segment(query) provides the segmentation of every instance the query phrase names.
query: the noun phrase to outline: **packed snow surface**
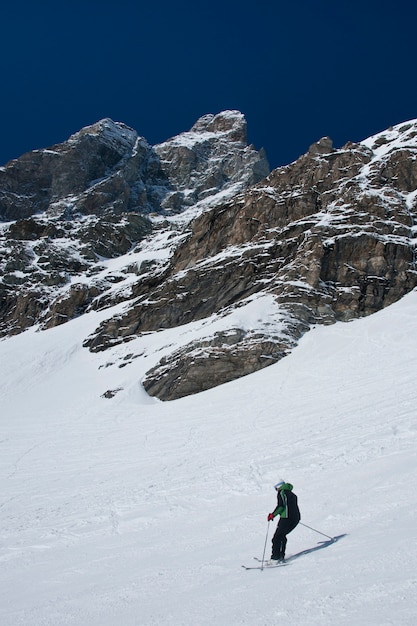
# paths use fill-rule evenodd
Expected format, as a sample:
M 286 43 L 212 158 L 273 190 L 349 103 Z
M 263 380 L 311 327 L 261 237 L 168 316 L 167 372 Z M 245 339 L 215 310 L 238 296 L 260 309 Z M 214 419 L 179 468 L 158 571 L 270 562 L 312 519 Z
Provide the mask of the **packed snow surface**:
M 396 304 L 366 319 L 311 330 L 285 360 L 250 376 L 194 396 L 166 403 L 147 397 L 139 382 L 152 360 L 159 360 L 165 345 L 181 342 L 181 337 L 197 329 L 191 326 L 143 337 L 105 353 L 93 354 L 82 348 L 82 341 L 95 329 L 105 313 L 92 313 L 45 332 L 29 331 L 0 342 L 1 486 L 0 623 L 5 626 L 163 626 L 304 625 L 409 625 L 417 623 L 417 458 L 416 451 L 417 291 Z M 274 570 L 246 571 L 240 566 L 254 564 L 252 556 L 270 556 L 270 540 L 276 523 L 267 523 L 267 515 L 275 506 L 274 484 L 280 477 L 294 484 L 302 514 L 302 524 L 288 537 L 288 566 Z M 111 399 L 101 397 L 109 388 L 116 393 Z

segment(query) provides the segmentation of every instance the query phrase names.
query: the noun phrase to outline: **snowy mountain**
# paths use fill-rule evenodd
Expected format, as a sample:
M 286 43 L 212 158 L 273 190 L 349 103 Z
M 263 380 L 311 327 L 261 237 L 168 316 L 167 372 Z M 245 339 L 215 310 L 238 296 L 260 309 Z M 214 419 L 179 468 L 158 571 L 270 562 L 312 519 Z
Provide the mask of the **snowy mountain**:
M 1 241 L 0 442 L 1 594 L 0 623 L 9 626 L 209 626 L 259 626 L 279 621 L 291 626 L 410 625 L 416 623 L 416 434 L 417 302 L 415 248 L 417 121 L 402 124 L 362 142 L 334 149 L 330 139 L 324 137 L 295 162 L 267 174 L 265 155 L 246 145 L 245 120 L 237 111 L 202 117 L 191 130 L 154 148 L 125 125 L 106 119 L 79 132 L 63 144 L 25 155 L 0 170 Z M 273 486 L 280 477 L 292 482 L 299 499 L 302 522 L 288 538 L 288 565 L 277 570 L 245 571 L 255 557 L 269 556 L 273 526 L 266 518 L 277 502 Z
M 417 285 L 415 260 L 417 165 L 417 121 L 401 124 L 362 142 L 334 149 L 330 138 L 322 138 L 294 163 L 269 173 L 265 155 L 246 143 L 246 119 L 236 110 L 201 117 L 192 129 L 153 148 L 126 125 L 106 119 L 82 130 L 61 145 L 27 154 L 0 170 L 0 212 L 3 218 L 0 241 L 0 328 L 4 337 L 34 326 L 46 330 L 94 310 L 103 313 L 97 326 L 84 339 L 85 347 L 97 352 L 122 344 L 117 365 L 127 367 L 146 353 L 148 366 L 141 381 L 148 393 L 166 401 L 192 394 L 262 369 L 287 355 L 306 331 L 318 323 L 329 324 L 369 315 L 400 299 Z M 148 354 L 148 333 L 163 337 L 161 330 L 178 328 L 182 340 L 161 344 L 159 352 Z

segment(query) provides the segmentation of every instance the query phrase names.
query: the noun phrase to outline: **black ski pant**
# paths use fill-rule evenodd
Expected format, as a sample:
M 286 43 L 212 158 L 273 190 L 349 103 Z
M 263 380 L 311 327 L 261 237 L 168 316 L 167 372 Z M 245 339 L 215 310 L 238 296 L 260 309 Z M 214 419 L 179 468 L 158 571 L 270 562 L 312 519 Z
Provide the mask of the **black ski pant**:
M 294 520 L 283 518 L 281 518 L 278 523 L 275 533 L 272 540 L 272 552 L 271 559 L 285 559 L 285 552 L 287 541 L 286 535 L 290 533 L 298 524 L 300 520 L 298 519 Z

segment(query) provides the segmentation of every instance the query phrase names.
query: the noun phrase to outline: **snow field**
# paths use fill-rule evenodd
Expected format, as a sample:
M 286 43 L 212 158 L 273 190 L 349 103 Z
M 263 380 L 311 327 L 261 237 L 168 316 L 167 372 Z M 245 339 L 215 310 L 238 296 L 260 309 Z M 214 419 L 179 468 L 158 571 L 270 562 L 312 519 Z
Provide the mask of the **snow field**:
M 0 458 L 1 582 L 0 622 L 6 626 L 47 626 L 266 625 L 282 619 L 288 625 L 414 624 L 417 618 L 416 530 L 416 439 L 417 291 L 370 318 L 311 330 L 289 357 L 264 370 L 201 394 L 165 404 L 148 397 L 139 386 L 140 378 L 167 342 L 177 342 L 188 329 L 173 329 L 157 336 L 149 335 L 106 353 L 92 354 L 81 347 L 83 339 L 97 326 L 100 314 L 92 314 L 43 333 L 31 331 L 0 342 L 0 385 L 1 411 Z M 330 546 L 324 537 L 301 525 L 288 538 L 287 555 L 306 552 L 283 569 L 245 572 L 240 566 L 261 557 L 268 529 L 267 558 L 275 524 L 265 520 L 275 504 L 273 485 L 280 476 L 293 483 L 299 499 L 303 523 L 339 539 Z M 123 368 L 118 367 L 125 354 L 143 352 Z M 124 388 L 110 400 L 100 397 L 107 389 Z

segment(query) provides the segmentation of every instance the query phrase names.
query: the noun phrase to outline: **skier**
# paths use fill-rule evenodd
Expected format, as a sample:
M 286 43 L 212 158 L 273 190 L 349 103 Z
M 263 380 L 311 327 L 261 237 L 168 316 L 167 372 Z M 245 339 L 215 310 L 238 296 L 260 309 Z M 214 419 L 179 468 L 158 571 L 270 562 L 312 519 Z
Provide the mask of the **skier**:
M 272 540 L 272 552 L 271 559 L 267 561 L 267 565 L 276 565 L 285 561 L 285 551 L 287 540 L 287 536 L 298 524 L 300 520 L 300 513 L 297 501 L 297 496 L 292 492 L 293 485 L 281 479 L 274 487 L 277 492 L 277 505 L 273 512 L 268 514 L 267 518 L 268 522 L 272 521 L 277 515 L 281 516 Z

